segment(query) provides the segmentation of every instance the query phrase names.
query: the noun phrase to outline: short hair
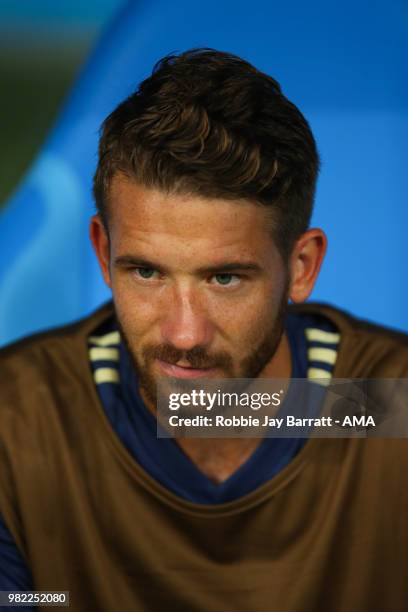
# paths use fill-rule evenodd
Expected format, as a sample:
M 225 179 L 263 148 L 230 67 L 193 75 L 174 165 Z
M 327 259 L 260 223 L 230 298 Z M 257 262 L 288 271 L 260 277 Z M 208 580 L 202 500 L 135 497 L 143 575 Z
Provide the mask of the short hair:
M 284 96 L 276 80 L 235 55 L 206 48 L 166 56 L 155 65 L 152 74 L 139 85 L 138 89 L 117 107 L 103 122 L 99 148 L 99 160 L 94 179 L 94 195 L 98 211 L 107 229 L 109 217 L 108 199 L 111 182 L 116 173 L 122 173 L 144 186 L 175 194 L 188 194 L 211 198 L 246 199 L 273 209 L 272 223 L 275 242 L 285 260 L 299 235 L 308 228 L 312 211 L 319 164 L 319 157 L 313 135 L 307 121 L 295 105 Z

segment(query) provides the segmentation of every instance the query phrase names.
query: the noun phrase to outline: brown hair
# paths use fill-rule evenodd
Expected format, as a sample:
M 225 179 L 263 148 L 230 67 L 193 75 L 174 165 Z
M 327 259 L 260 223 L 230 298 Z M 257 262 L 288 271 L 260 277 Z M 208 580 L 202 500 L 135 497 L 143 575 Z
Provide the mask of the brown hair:
M 143 185 L 170 193 L 193 194 L 208 197 L 250 200 L 273 209 L 274 237 L 282 255 L 287 258 L 296 239 L 309 225 L 313 204 L 319 160 L 315 142 L 308 123 L 298 109 L 282 93 L 279 83 L 244 60 L 231 54 L 210 49 L 193 49 L 178 55 L 166 56 L 155 65 L 151 76 L 142 82 L 137 90 L 111 113 L 103 123 L 99 149 L 99 161 L 94 179 L 94 192 L 97 208 L 107 228 L 108 224 L 108 193 L 113 176 L 120 171 Z

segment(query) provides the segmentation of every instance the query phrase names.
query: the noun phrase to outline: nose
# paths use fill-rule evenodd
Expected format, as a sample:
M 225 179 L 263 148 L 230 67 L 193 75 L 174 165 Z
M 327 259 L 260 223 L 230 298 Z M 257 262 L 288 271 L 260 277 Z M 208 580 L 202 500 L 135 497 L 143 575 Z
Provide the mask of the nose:
M 161 329 L 162 341 L 172 345 L 176 348 L 186 351 L 198 346 L 204 347 L 209 345 L 212 339 L 213 331 L 213 327 L 209 319 L 202 297 L 200 298 L 199 292 L 190 287 L 184 287 L 182 288 L 174 288 L 169 293 L 168 298 L 163 306 L 165 310 L 162 320 Z

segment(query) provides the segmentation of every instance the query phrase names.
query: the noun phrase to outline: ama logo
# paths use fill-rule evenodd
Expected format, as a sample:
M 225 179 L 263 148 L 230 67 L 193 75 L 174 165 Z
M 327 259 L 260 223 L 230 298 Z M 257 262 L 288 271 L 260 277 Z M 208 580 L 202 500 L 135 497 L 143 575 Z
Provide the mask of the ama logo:
M 351 427 L 356 429 L 359 431 L 372 427 L 375 427 L 376 424 L 374 419 L 372 416 L 363 414 L 355 414 L 351 416 L 347 415 L 343 418 L 342 425 L 344 427 Z

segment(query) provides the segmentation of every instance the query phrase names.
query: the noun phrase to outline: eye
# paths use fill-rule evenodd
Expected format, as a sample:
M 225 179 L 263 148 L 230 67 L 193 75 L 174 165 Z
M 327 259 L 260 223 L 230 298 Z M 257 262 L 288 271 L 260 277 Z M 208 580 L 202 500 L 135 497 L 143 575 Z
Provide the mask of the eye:
M 234 274 L 228 273 L 220 273 L 215 275 L 214 276 L 214 280 L 215 278 L 217 284 L 223 286 L 229 286 L 236 285 L 239 281 L 240 280 L 238 276 Z
M 135 268 L 135 274 L 141 278 L 145 279 L 149 279 L 153 278 L 156 272 L 153 268 L 143 267 L 139 267 Z

